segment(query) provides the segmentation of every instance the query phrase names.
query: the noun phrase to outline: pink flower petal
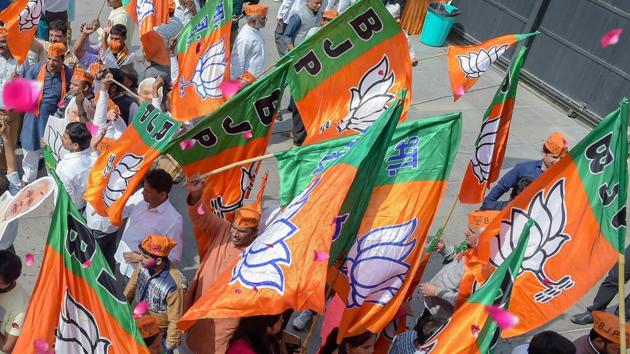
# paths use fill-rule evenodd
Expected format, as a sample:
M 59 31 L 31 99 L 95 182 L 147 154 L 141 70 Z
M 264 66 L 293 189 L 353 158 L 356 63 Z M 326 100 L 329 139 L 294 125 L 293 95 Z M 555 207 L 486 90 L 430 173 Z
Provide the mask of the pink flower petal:
M 13 322 L 11 325 L 13 329 L 19 329 L 20 327 L 18 323 Z
M 152 258 L 149 260 L 144 264 L 143 265 L 144 268 L 151 268 L 155 266 L 156 264 L 156 259 L 154 258 Z
M 196 54 L 198 54 L 201 50 L 201 42 L 198 42 L 196 46 Z
M 329 254 L 325 252 L 317 251 L 315 251 L 314 257 L 314 261 L 316 262 L 320 262 L 325 261 L 329 259 Z
M 241 294 L 241 290 L 239 289 L 235 289 L 234 293 L 238 295 L 239 294 Z
M 476 339 L 479 335 L 481 330 L 480 329 L 477 325 L 473 324 L 472 326 L 471 324 L 471 332 L 472 334 Z
M 266 245 L 268 248 L 272 248 L 275 246 L 273 244 L 265 243 L 265 247 Z
M 463 86 L 458 86 L 460 87 L 456 88 L 454 92 L 456 96 L 463 96 L 465 94 L 465 90 Z
M 17 78 L 6 83 L 2 95 L 5 108 L 8 111 L 13 111 L 23 113 L 28 113 L 26 112 L 34 113 L 38 107 L 38 100 L 43 88 L 41 83 L 37 82 L 39 81 Z
M 99 127 L 94 124 L 90 122 L 88 122 L 87 121 L 86 126 L 92 136 L 98 136 L 99 134 Z
M 494 305 L 490 306 L 486 306 L 484 307 L 486 311 L 489 315 L 497 324 L 502 330 L 508 329 L 513 327 L 517 325 L 519 321 L 518 317 L 510 312 L 501 308 L 501 307 Z
M 200 215 L 204 215 L 205 213 L 205 209 L 203 203 L 200 203 L 196 210 L 197 214 Z
M 601 39 L 600 42 L 601 47 L 604 48 L 618 43 L 620 37 L 623 32 L 623 28 L 615 28 L 606 33 Z
M 25 262 L 27 266 L 32 266 L 34 263 L 34 259 L 35 261 L 34 255 L 31 253 L 27 253 L 25 256 Z
M 49 350 L 49 345 L 45 340 L 41 339 L 37 339 L 33 342 L 35 350 L 37 353 L 46 352 Z
M 88 268 L 93 264 L 92 260 L 88 260 L 86 261 L 82 264 L 83 269 L 84 268 Z
M 542 281 L 543 285 L 551 285 L 553 284 L 549 279 L 545 278 L 543 278 Z
M 139 318 L 147 312 L 149 308 L 149 306 L 148 302 L 144 301 L 141 301 L 134 307 L 133 312 L 133 318 Z
M 229 99 L 233 97 L 240 89 L 240 81 L 236 80 L 226 80 L 221 83 L 219 87 L 225 98 Z
M 196 145 L 196 141 L 195 139 L 191 139 L 189 140 L 185 140 L 181 142 L 180 141 L 180 146 L 181 150 L 186 150 L 191 148 L 195 146 Z
M 250 139 L 254 136 L 253 135 L 251 131 L 246 131 L 248 132 L 243 133 L 243 137 L 246 139 Z

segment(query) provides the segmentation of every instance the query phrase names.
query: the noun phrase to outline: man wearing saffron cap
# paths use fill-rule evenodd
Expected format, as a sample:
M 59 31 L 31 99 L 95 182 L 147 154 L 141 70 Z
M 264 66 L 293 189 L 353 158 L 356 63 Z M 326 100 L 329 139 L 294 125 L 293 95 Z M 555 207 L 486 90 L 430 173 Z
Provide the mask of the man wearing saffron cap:
M 576 348 L 576 354 L 620 354 L 620 325 L 618 317 L 610 313 L 602 311 L 593 311 L 594 324 L 589 334 L 583 336 L 574 341 Z M 626 347 L 630 347 L 630 324 L 626 324 L 624 329 L 626 333 Z
M 8 30 L 4 27 L 0 27 L 0 120 L 10 126 L 10 138 L 14 147 L 16 144 L 22 120 L 22 115 L 19 113 L 6 111 L 4 107 L 4 103 L 2 99 L 2 94 L 5 84 L 14 78 L 23 76 L 24 71 L 23 66 L 17 62 L 10 52 L 8 45 Z M 0 171 L 6 172 L 7 168 L 7 165 L 4 153 L 0 153 Z
M 506 205 L 498 200 L 502 196 L 514 186 L 524 177 L 528 177 L 534 180 L 557 162 L 568 153 L 568 144 L 566 140 L 560 132 L 554 132 L 546 140 L 542 148 L 540 160 L 527 161 L 518 164 L 500 179 L 497 183 L 486 196 L 481 207 L 482 210 L 499 210 Z
M 247 23 L 240 31 L 235 40 L 231 56 L 231 80 L 240 80 L 242 88 L 251 83 L 262 74 L 265 68 L 265 42 L 259 30 L 266 26 L 268 6 L 263 4 L 246 4 L 244 7 Z
M 59 103 L 65 96 L 69 89 L 70 82 L 72 75 L 72 70 L 63 64 L 66 52 L 66 48 L 64 44 L 60 43 L 53 43 L 48 49 L 47 56 L 47 60 L 38 63 L 30 68 L 25 75 L 25 78 L 38 81 L 43 84 L 43 89 L 38 99 L 37 107 L 35 112 L 25 114 L 20 137 L 24 154 L 22 163 L 23 173 L 23 183 L 29 183 L 35 180 L 37 175 L 39 159 L 41 155 L 41 150 L 40 141 L 44 134 L 44 130 L 49 116 L 55 113 Z
M 171 264 L 168 257 L 171 250 L 176 246 L 176 242 L 169 237 L 158 235 L 148 235 L 142 242 L 139 247 L 141 251 L 142 267 L 136 268 L 124 291 L 124 295 L 133 306 L 145 300 L 149 307 L 149 314 L 156 319 L 161 332 L 165 334 L 164 341 L 168 353 L 180 345 L 180 331 L 177 327 L 177 322 L 184 313 L 184 303 L 187 285 L 186 280 L 180 271 Z
M 187 200 L 189 215 L 197 237 L 202 235 L 208 239 L 197 240 L 201 261 L 195 277 L 192 281 L 188 296 L 187 304 L 191 305 L 200 298 L 203 293 L 210 288 L 220 274 L 229 269 L 233 262 L 254 240 L 258 233 L 258 227 L 261 217 L 261 194 L 256 204 L 244 206 L 237 211 L 233 223 L 221 218 L 205 208 L 202 204 L 202 197 L 204 182 L 197 177 L 192 177 L 188 182 L 189 194 Z M 190 350 L 196 354 L 213 353 L 224 353 L 227 348 L 228 342 L 239 323 L 239 318 L 229 318 L 227 319 L 208 319 L 198 320 L 187 332 L 187 343 Z
M 448 318 L 451 316 L 457 303 L 461 302 L 459 293 L 460 283 L 464 274 L 464 259 L 467 255 L 470 249 L 476 247 L 481 234 L 490 223 L 499 213 L 499 211 L 489 210 L 485 211 L 477 210 L 468 214 L 468 224 L 465 233 L 465 242 L 456 247 L 450 246 L 445 246 L 442 240 L 438 245 L 438 252 L 445 257 L 445 266 L 427 283 L 423 283 L 419 285 L 420 292 L 424 297 L 425 310 L 421 316 L 436 315 Z

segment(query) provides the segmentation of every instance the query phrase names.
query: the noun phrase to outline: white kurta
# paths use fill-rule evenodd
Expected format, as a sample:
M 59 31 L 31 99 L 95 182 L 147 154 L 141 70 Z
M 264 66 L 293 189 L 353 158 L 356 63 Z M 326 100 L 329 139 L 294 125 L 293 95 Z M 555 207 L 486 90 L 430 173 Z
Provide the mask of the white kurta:
M 265 60 L 265 43 L 259 30 L 254 28 L 249 25 L 245 25 L 239 32 L 235 40 L 231 57 L 231 79 L 234 80 L 242 77 L 247 72 L 257 77 L 264 71 L 266 63 Z

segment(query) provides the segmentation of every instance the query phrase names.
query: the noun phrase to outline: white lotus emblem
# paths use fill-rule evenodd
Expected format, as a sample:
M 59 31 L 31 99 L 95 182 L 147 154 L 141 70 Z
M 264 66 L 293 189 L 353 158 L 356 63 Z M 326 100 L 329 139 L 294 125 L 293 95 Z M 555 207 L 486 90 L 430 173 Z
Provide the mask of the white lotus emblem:
M 62 140 L 62 136 L 59 131 L 51 128 L 48 132 L 47 142 L 55 161 L 59 162 L 68 152 L 63 146 Z
M 155 14 L 155 6 L 152 0 L 139 0 L 136 5 L 136 12 L 138 20 L 138 23 L 142 23 L 142 22 L 146 17 L 150 15 Z
M 387 304 L 399 290 L 403 283 L 410 266 L 405 260 L 414 249 L 417 241 L 412 236 L 419 222 L 414 218 L 401 224 L 377 228 L 356 239 L 349 251 L 344 265 L 341 270 L 348 278 L 351 289 L 347 299 L 347 308 L 359 307 L 365 302 L 383 305 Z
M 531 228 L 528 244 L 519 274 L 523 272 L 531 272 L 544 287 L 543 291 L 535 294 L 534 298 L 536 302 L 546 303 L 575 285 L 570 275 L 566 275 L 557 281 L 551 280 L 545 270 L 545 264 L 549 258 L 559 253 L 562 247 L 571 237 L 563 232 L 567 219 L 567 214 L 565 202 L 565 179 L 560 179 L 552 187 L 545 198 L 542 190 L 537 193 L 532 200 L 527 210 L 511 208 L 511 221 L 502 221 L 500 235 L 491 239 L 491 263 L 498 267 L 509 255 L 516 246 L 527 220 L 531 218 L 534 222 Z
M 144 156 L 139 156 L 132 154 L 125 154 L 118 163 L 115 169 L 112 170 L 106 187 L 103 194 L 103 199 L 104 203 L 108 208 L 116 201 L 120 199 L 126 190 L 130 180 L 135 176 L 138 171 L 141 164 L 144 160 Z
M 280 294 L 284 294 L 285 279 L 284 272 L 280 265 L 290 266 L 292 262 L 292 255 L 286 241 L 299 231 L 298 227 L 292 222 L 292 218 L 296 216 L 308 201 L 311 193 L 321 179 L 316 179 L 288 205 L 286 209 L 266 228 L 244 252 L 232 272 L 232 277 L 229 284 L 233 284 L 237 281 L 247 288 L 251 289 L 255 287 L 259 289 L 264 288 L 274 289 Z
M 490 172 L 491 164 L 494 152 L 497 132 L 500 120 L 499 118 L 486 120 L 482 125 L 480 133 L 477 140 L 476 149 L 471 159 L 472 171 L 480 183 L 481 184 L 488 180 Z
M 25 8 L 20 12 L 19 17 L 19 32 L 32 29 L 37 27 L 39 23 L 42 14 L 43 0 L 29 0 Z
M 360 80 L 358 88 L 350 88 L 351 99 L 348 113 L 339 123 L 337 127 L 338 132 L 342 132 L 346 130 L 353 130 L 363 133 L 387 108 L 387 104 L 396 96 L 389 92 L 395 81 L 395 74 L 390 71 L 388 57 L 384 56 L 382 60 L 375 66 L 370 69 Z
M 482 48 L 477 52 L 470 52 L 465 55 L 461 55 L 457 57 L 459 61 L 461 70 L 465 73 L 466 78 L 478 78 L 489 69 L 489 68 L 502 54 L 506 52 L 509 47 L 506 43 L 505 45 L 491 47 L 488 51 Z
M 110 340 L 104 337 L 100 337 L 98 325 L 93 315 L 80 303 L 75 300 L 71 295 L 67 289 L 66 292 L 62 311 L 60 314 L 58 327 L 55 334 L 55 352 L 60 353 L 83 353 L 106 354 L 111 344 Z
M 225 58 L 226 51 L 224 39 L 222 39 L 211 46 L 205 51 L 197 63 L 192 78 L 186 81 L 182 75 L 180 81 L 179 93 L 180 97 L 184 97 L 184 89 L 190 85 L 195 85 L 196 92 L 202 99 L 213 98 L 218 98 L 222 97 L 222 93 L 220 89 L 220 84 L 222 83 L 226 67 Z

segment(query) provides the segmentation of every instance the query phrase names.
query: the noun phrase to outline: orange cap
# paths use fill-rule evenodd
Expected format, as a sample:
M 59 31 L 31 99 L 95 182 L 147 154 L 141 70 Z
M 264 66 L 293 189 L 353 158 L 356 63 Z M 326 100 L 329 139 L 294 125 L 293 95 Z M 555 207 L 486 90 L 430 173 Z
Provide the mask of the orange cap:
M 600 336 L 617 344 L 620 344 L 620 325 L 618 317 L 608 312 L 600 311 L 594 311 L 592 312 L 594 323 L 593 328 Z M 630 324 L 626 324 L 625 328 L 626 334 L 626 340 L 627 346 L 630 346 Z
M 138 328 L 140 333 L 143 338 L 148 338 L 156 335 L 160 333 L 160 330 L 158 326 L 158 323 L 155 317 L 150 315 L 146 314 L 136 319 L 135 318 L 136 325 Z
M 268 11 L 268 5 L 262 4 L 258 4 L 254 5 L 250 4 L 247 4 L 243 6 L 244 11 L 247 16 L 266 16 Z
M 176 241 L 173 240 L 165 236 L 157 235 L 149 235 L 142 241 L 141 247 L 144 251 L 152 255 L 160 257 L 167 257 L 172 249 L 176 246 Z
M 55 57 L 65 56 L 66 52 L 66 48 L 64 44 L 60 43 L 52 43 L 48 49 L 48 55 Z
M 322 18 L 332 19 L 336 18 L 339 14 L 337 10 L 333 9 L 329 10 L 324 11 Z
M 8 29 L 7 31 L 6 27 L 0 27 L 0 37 L 7 37 L 8 35 Z
M 256 202 L 253 204 L 246 205 L 236 211 L 234 220 L 235 224 L 241 227 L 251 227 L 249 228 L 257 227 L 260 221 L 262 213 L 262 201 L 268 177 L 268 172 L 266 172 L 262 179 Z
M 83 69 L 79 67 L 78 67 L 74 69 L 73 75 L 71 81 L 77 80 L 86 81 L 92 84 L 94 80 L 94 76 L 88 72 L 87 72 Z
M 476 210 L 468 213 L 468 223 L 474 227 L 483 228 L 487 227 L 491 222 L 500 212 L 496 210 Z
M 553 154 L 558 156 L 565 155 L 568 151 L 568 144 L 566 140 L 560 132 L 553 132 L 547 139 L 544 144 L 544 146 L 547 150 Z

